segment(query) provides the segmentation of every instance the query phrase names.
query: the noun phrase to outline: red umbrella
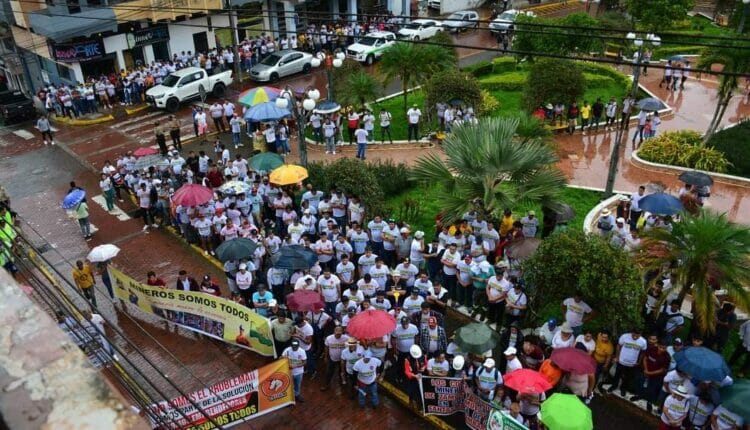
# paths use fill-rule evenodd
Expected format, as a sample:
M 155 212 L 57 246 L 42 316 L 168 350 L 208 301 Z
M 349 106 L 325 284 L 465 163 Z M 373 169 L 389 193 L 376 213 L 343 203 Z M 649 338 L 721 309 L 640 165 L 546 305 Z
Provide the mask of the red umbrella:
M 173 200 L 177 205 L 195 207 L 207 203 L 213 198 L 213 192 L 211 189 L 201 185 L 193 184 L 186 184 L 177 190 L 174 195 Z
M 322 295 L 316 291 L 306 290 L 298 290 L 286 296 L 286 303 L 290 310 L 295 311 L 300 311 L 304 312 L 309 311 L 313 311 L 324 308 L 325 304 Z
M 596 372 L 596 364 L 593 358 L 587 352 L 577 348 L 568 347 L 566 348 L 562 348 L 554 349 L 550 357 L 553 363 L 557 365 L 561 369 L 576 374 L 591 374 Z
M 506 375 L 503 379 L 504 385 L 523 394 L 541 394 L 553 388 L 552 386 L 544 376 L 535 370 L 529 369 L 518 369 Z
M 141 147 L 137 149 L 133 152 L 133 156 L 140 157 L 150 155 L 155 155 L 159 153 L 160 152 L 156 149 L 149 147 Z
M 359 339 L 371 339 L 380 338 L 387 334 L 391 333 L 396 327 L 396 321 L 395 317 L 382 310 L 367 309 L 369 310 L 360 313 L 353 317 L 349 322 L 347 326 L 347 330 L 348 334 Z

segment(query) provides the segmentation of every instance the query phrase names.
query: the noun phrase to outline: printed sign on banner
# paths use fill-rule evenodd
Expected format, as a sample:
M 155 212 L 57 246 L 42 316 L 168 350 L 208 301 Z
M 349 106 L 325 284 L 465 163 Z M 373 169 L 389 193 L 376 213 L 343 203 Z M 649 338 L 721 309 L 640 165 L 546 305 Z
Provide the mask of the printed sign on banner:
M 486 430 L 529 430 L 527 426 L 522 425 L 510 416 L 504 411 L 493 409 L 490 414 L 489 418 L 487 422 Z
M 207 430 L 216 427 L 193 403 L 210 416 L 215 423 L 224 428 L 249 420 L 294 403 L 294 394 L 288 361 L 285 357 L 261 368 L 189 394 L 191 402 L 183 396 L 173 399 L 169 402 L 165 401 L 149 406 L 150 412 L 161 419 L 157 421 L 152 417 L 152 428 L 160 430 Z M 178 412 L 171 404 L 177 406 Z
M 423 401 L 423 413 L 426 415 L 449 415 L 463 410 L 462 397 L 463 399 L 464 381 L 460 378 L 422 377 L 419 382 Z
M 148 286 L 131 278 L 110 265 L 109 272 L 114 285 L 115 295 L 122 300 L 130 303 L 145 312 L 170 321 L 183 327 L 224 341 L 231 344 L 255 351 L 266 356 L 275 356 L 274 344 L 269 320 L 246 307 L 230 300 L 199 292 L 184 291 Z
M 471 430 L 485 430 L 489 415 L 493 408 L 489 403 L 483 400 L 468 387 L 465 386 L 464 397 L 464 407 L 465 423 Z

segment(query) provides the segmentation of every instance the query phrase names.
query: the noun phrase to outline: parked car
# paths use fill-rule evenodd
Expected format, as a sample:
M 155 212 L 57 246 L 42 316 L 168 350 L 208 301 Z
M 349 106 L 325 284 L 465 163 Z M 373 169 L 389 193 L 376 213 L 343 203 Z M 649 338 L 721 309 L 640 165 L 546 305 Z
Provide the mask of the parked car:
M 313 56 L 309 53 L 293 50 L 284 50 L 270 54 L 258 64 L 254 66 L 250 69 L 250 75 L 253 80 L 261 82 L 274 82 L 283 77 L 302 72 L 309 73 L 312 68 L 311 63 Z
M 0 117 L 3 125 L 8 125 L 14 123 L 22 122 L 36 117 L 37 112 L 35 107 L 33 101 L 21 92 L 11 91 L 2 91 L 0 94 Z
M 433 36 L 442 30 L 442 24 L 440 21 L 431 19 L 417 19 L 407 24 L 396 33 L 400 39 L 415 40 L 424 40 Z
M 470 28 L 478 28 L 479 20 L 479 14 L 475 11 L 465 10 L 467 11 L 461 11 L 455 12 L 450 15 L 443 21 L 442 26 L 445 31 L 456 32 Z
M 346 56 L 355 60 L 361 62 L 371 65 L 376 59 L 380 58 L 385 51 L 396 42 L 396 34 L 386 31 L 370 32 L 358 41 L 358 42 L 348 46 L 346 50 Z
M 204 69 L 197 67 L 189 67 L 174 72 L 163 79 L 162 83 L 147 90 L 146 95 L 146 100 L 158 108 L 163 108 L 170 112 L 177 112 L 180 104 L 186 101 L 201 98 L 201 86 L 204 91 L 218 97 L 222 97 L 225 93 L 227 88 L 233 81 L 232 70 L 210 75 Z
M 428 8 L 435 9 L 439 11 L 441 8 L 441 0 L 428 0 L 428 5 L 427 3 Z
M 515 22 L 518 16 L 525 15 L 530 16 L 534 16 L 533 12 L 526 12 L 519 10 L 511 9 L 506 11 L 501 14 L 496 18 L 489 23 L 489 28 L 492 33 L 496 33 L 508 31 L 512 30 Z

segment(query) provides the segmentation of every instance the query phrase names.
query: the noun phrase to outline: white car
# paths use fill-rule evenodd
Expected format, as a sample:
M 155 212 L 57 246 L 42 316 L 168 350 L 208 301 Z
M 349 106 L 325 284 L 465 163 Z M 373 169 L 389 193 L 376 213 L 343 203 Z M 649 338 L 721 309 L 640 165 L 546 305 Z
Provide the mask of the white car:
M 313 56 L 309 53 L 293 50 L 283 50 L 270 54 L 259 63 L 250 69 L 250 76 L 254 81 L 263 82 L 274 82 L 283 77 L 301 72 L 305 73 L 309 73 L 312 68 L 311 64 Z
M 225 94 L 226 88 L 233 82 L 232 71 L 230 70 L 208 76 L 204 69 L 196 67 L 188 67 L 172 73 L 163 79 L 162 83 L 147 90 L 146 95 L 146 100 L 159 108 L 163 108 L 170 112 L 176 112 L 182 102 L 201 97 L 201 86 L 204 93 L 210 93 L 217 97 L 221 97 Z
M 429 7 L 427 8 L 435 9 L 439 11 L 440 11 L 441 7 L 441 0 L 428 0 L 427 6 Z
M 531 16 L 536 16 L 531 12 L 524 12 L 519 10 L 511 9 L 507 10 L 494 19 L 488 26 L 492 33 L 504 32 L 506 31 L 513 30 L 514 23 L 518 16 L 524 15 Z
M 396 36 L 394 33 L 385 31 L 370 32 L 355 43 L 347 47 L 346 52 L 346 56 L 360 62 L 370 65 L 377 59 L 381 57 L 386 50 L 396 42 Z
M 400 39 L 415 40 L 424 40 L 434 36 L 436 34 L 442 30 L 442 23 L 439 21 L 431 19 L 417 19 L 407 24 L 397 32 Z
M 467 11 L 458 11 L 453 13 L 443 20 L 442 26 L 445 31 L 456 32 L 470 28 L 478 28 L 479 22 L 479 14 L 475 11 L 465 10 Z

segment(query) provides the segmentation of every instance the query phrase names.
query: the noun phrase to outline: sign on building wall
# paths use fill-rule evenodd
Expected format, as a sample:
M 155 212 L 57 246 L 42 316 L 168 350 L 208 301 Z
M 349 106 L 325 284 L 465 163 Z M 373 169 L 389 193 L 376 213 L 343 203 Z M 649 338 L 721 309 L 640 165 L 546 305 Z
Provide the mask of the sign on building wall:
M 93 39 L 82 42 L 62 43 L 55 43 L 50 45 L 50 54 L 56 61 L 68 63 L 84 62 L 98 59 L 105 55 L 105 49 L 102 39 Z
M 162 25 L 141 29 L 127 34 L 127 44 L 130 49 L 137 47 L 148 45 L 164 41 L 168 41 L 170 37 L 168 27 L 165 25 Z

